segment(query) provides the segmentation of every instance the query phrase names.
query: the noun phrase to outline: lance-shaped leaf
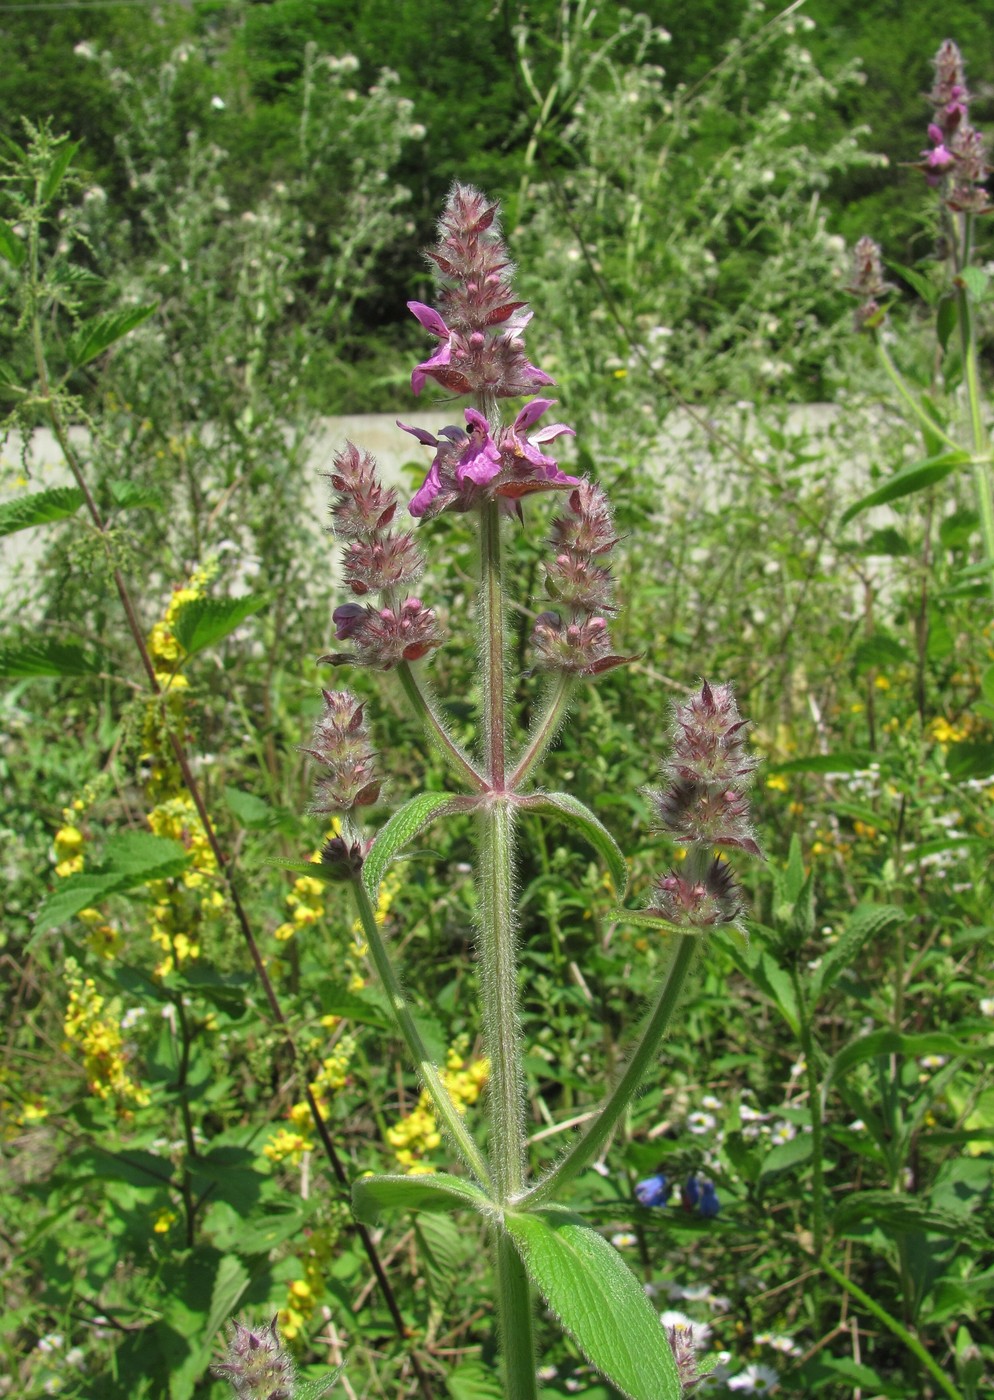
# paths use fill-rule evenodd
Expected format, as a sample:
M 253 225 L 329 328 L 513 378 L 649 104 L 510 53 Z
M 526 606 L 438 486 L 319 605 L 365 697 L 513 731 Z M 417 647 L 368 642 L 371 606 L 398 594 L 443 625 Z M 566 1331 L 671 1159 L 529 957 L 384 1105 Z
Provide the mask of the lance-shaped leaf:
M 923 1231 L 935 1232 L 952 1239 L 963 1239 L 978 1245 L 991 1242 L 990 1231 L 985 1231 L 978 1212 L 945 1209 L 911 1196 L 878 1190 L 851 1193 L 839 1201 L 832 1213 L 833 1230 L 845 1235 L 868 1219 L 891 1236 Z
M 48 168 L 43 177 L 40 189 L 40 197 L 41 203 L 47 203 L 54 198 L 76 153 L 80 146 L 80 142 L 68 142 L 57 149 Z
M 265 594 L 250 594 L 237 598 L 220 598 L 198 597 L 182 605 L 177 613 L 173 627 L 174 635 L 188 655 L 213 645 L 237 628 L 245 619 L 268 605 L 270 598 Z
M 0 220 L 0 254 L 10 265 L 16 269 L 22 265 L 27 253 L 27 246 L 6 221 Z
M 70 339 L 67 347 L 70 361 L 74 368 L 79 368 L 94 359 L 150 317 L 158 308 L 154 305 L 146 305 L 96 317 L 80 326 Z
M 472 1183 L 445 1173 L 420 1175 L 381 1175 L 359 1178 L 352 1185 L 352 1202 L 354 1215 L 361 1223 L 372 1224 L 383 1214 L 398 1211 L 445 1212 L 469 1208 L 485 1214 L 493 1214 L 494 1207 L 488 1196 Z
M 82 644 L 76 641 L 41 640 L 20 645 L 0 646 L 0 679 L 28 679 L 40 677 L 94 675 L 107 670 L 103 657 L 86 650 Z
M 365 858 L 362 873 L 363 882 L 371 898 L 375 900 L 379 885 L 394 855 L 437 819 L 452 812 L 470 810 L 475 804 L 475 799 L 456 796 L 447 793 L 425 792 L 412 798 L 394 814 L 378 834 Z
M 615 839 L 599 819 L 581 802 L 570 794 L 558 792 L 554 793 L 535 793 L 520 800 L 519 805 L 523 811 L 550 814 L 578 830 L 605 862 L 619 898 L 624 900 L 628 887 L 628 870 L 625 858 Z
M 970 463 L 972 459 L 970 453 L 961 449 L 956 449 L 928 459 L 898 472 L 882 486 L 856 502 L 845 511 L 840 520 L 840 525 L 845 525 L 857 515 L 874 506 L 882 505 L 925 489 L 943 479 L 957 469 Z
M 84 493 L 76 487 L 61 487 L 31 493 L 0 505 L 0 536 L 11 534 L 20 530 L 66 518 L 74 514 L 84 502 Z
M 907 918 L 905 911 L 893 905 L 865 905 L 857 908 L 850 917 L 838 941 L 825 952 L 811 978 L 811 1006 L 815 1005 L 822 994 L 830 988 L 841 973 L 850 966 L 856 966 L 860 953 L 866 943 L 885 934 L 888 930 L 897 926 Z
M 527 1214 L 507 1214 L 504 1223 L 534 1284 L 589 1362 L 629 1400 L 679 1400 L 682 1390 L 672 1352 L 655 1312 L 638 1281 L 616 1250 L 582 1219 L 558 1207 L 549 1207 Z
M 994 1060 L 994 1048 L 980 1049 L 943 1032 L 930 1032 L 915 1034 L 903 1034 L 889 1030 L 880 1030 L 857 1039 L 839 1051 L 829 1063 L 825 1082 L 826 1086 L 857 1064 L 873 1060 L 882 1055 L 898 1055 L 909 1058 L 925 1055 L 966 1056 L 977 1062 Z

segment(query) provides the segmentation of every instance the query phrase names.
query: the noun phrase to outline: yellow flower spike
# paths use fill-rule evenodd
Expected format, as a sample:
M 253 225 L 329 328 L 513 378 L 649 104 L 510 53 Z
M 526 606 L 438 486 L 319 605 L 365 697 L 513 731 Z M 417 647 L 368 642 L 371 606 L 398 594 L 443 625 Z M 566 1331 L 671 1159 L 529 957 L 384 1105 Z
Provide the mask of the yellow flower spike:
M 158 1212 L 152 1227 L 154 1232 L 158 1234 L 166 1234 L 179 1217 L 171 1209 L 163 1209 Z
M 765 787 L 770 790 L 785 793 L 789 790 L 789 783 L 787 777 L 781 774 L 774 774 L 766 779 Z

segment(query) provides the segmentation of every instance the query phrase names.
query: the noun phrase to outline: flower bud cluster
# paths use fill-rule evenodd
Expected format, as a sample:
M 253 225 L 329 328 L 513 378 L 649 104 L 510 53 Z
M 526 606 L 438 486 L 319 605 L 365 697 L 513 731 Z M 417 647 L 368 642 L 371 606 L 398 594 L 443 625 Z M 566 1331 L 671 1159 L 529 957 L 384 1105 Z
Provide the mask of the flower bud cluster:
M 442 276 L 437 309 L 413 300 L 407 305 L 424 328 L 439 339 L 435 354 L 414 369 L 411 382 L 414 393 L 418 395 L 429 377 L 451 392 L 492 398 L 524 396 L 555 381 L 528 361 L 521 338 L 531 315 L 514 295 L 510 279 L 513 269 L 497 221 L 499 206 L 470 186 L 454 184 L 439 223 L 439 240 L 427 254 Z
M 346 539 L 343 560 L 345 579 L 354 596 L 362 597 L 373 593 L 386 594 L 386 606 L 345 604 L 333 613 L 337 640 L 352 640 L 355 651 L 321 658 L 333 664 L 347 662 L 387 670 L 404 660 L 416 660 L 442 641 L 433 612 L 414 596 L 398 606 L 395 595 L 412 584 L 423 571 L 423 556 L 411 532 L 388 529 L 397 508 L 396 493 L 381 486 L 373 457 L 349 443 L 337 457 L 330 478 L 336 493 L 331 506 L 334 533 Z
M 657 881 L 649 911 L 679 926 L 702 928 L 735 922 L 742 910 L 741 895 L 729 864 L 712 853 L 715 847 L 739 849 L 759 856 L 761 852 L 751 828 L 748 789 L 757 761 L 745 751 L 747 723 L 740 716 L 730 685 L 711 686 L 704 680 L 700 692 L 674 709 L 673 750 L 662 771 L 667 784 L 659 790 L 648 790 L 661 829 L 690 850 L 682 870 L 672 870 Z
M 609 503 L 601 487 L 583 478 L 568 497 L 568 514 L 553 521 L 551 540 L 554 556 L 546 565 L 547 590 L 562 611 L 543 611 L 535 621 L 532 639 L 541 669 L 591 677 L 633 659 L 613 654 L 605 613 L 614 612 L 613 581 L 609 570 L 596 561 L 616 544 Z
M 860 299 L 861 304 L 855 312 L 854 324 L 857 331 L 874 329 L 880 325 L 886 315 L 878 300 L 894 287 L 884 280 L 880 246 L 872 239 L 864 235 L 858 241 L 853 250 L 851 275 L 846 290 Z
M 238 1400 L 293 1400 L 296 1389 L 296 1372 L 291 1356 L 281 1340 L 275 1318 L 265 1327 L 254 1330 L 234 1321 L 226 1346 L 223 1360 L 211 1367 L 218 1376 L 229 1381 Z
M 929 184 L 941 188 L 948 207 L 955 212 L 986 213 L 992 208 L 984 183 L 991 170 L 983 135 L 969 123 L 970 94 L 966 86 L 963 59 L 957 45 L 950 40 L 945 40 L 935 56 L 935 80 L 928 98 L 933 106 L 933 117 L 927 129 L 931 146 L 922 153 L 920 168 Z
M 312 810 L 318 813 L 346 813 L 355 807 L 375 804 L 379 796 L 381 784 L 375 769 L 375 756 L 369 744 L 369 732 L 363 721 L 363 705 L 348 691 L 329 692 L 324 690 L 324 709 L 315 726 L 311 743 L 302 749 L 321 765 L 315 787 L 315 802 Z

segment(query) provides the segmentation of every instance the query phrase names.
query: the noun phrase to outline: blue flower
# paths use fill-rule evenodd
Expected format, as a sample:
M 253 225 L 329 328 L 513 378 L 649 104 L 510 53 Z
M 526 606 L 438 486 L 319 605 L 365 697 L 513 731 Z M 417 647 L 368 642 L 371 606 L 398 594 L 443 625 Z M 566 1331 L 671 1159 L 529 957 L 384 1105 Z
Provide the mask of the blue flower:
M 706 1218 L 713 1218 L 719 1214 L 720 1206 L 713 1181 L 705 1180 L 701 1188 L 699 1208 L 701 1215 Z
M 700 1199 L 700 1190 L 696 1173 L 690 1173 L 681 1191 L 681 1202 L 684 1210 L 689 1213 L 695 1209 Z
M 646 1207 L 664 1207 L 667 1202 L 667 1178 L 662 1174 L 652 1176 L 636 1184 L 634 1194 L 639 1203 Z

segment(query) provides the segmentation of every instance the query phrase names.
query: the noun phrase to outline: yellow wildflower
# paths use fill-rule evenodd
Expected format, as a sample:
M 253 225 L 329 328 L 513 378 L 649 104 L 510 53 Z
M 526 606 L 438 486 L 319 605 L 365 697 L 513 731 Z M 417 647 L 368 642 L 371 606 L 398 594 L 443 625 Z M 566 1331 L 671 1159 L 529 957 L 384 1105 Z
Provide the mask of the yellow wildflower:
M 304 1153 L 313 1151 L 313 1142 L 300 1132 L 291 1132 L 281 1127 L 263 1148 L 263 1155 L 275 1164 L 279 1164 L 288 1159 L 294 1165 L 298 1165 Z
M 781 774 L 774 774 L 766 779 L 765 785 L 767 789 L 785 794 L 789 789 L 789 782 L 785 775 Z
M 160 1234 L 166 1234 L 178 1218 L 177 1214 L 169 1209 L 165 1208 L 158 1211 L 152 1228 L 155 1233 Z
M 82 979 L 75 959 L 66 959 L 65 974 L 69 987 L 69 998 L 63 1024 L 67 1041 L 79 1045 L 83 1054 L 83 1065 L 90 1093 L 104 1101 L 114 1100 L 120 1112 L 127 1112 L 131 1106 L 144 1107 L 151 1101 L 148 1092 L 132 1078 L 129 1072 L 115 1003 L 109 1003 L 97 992 L 94 978 Z

